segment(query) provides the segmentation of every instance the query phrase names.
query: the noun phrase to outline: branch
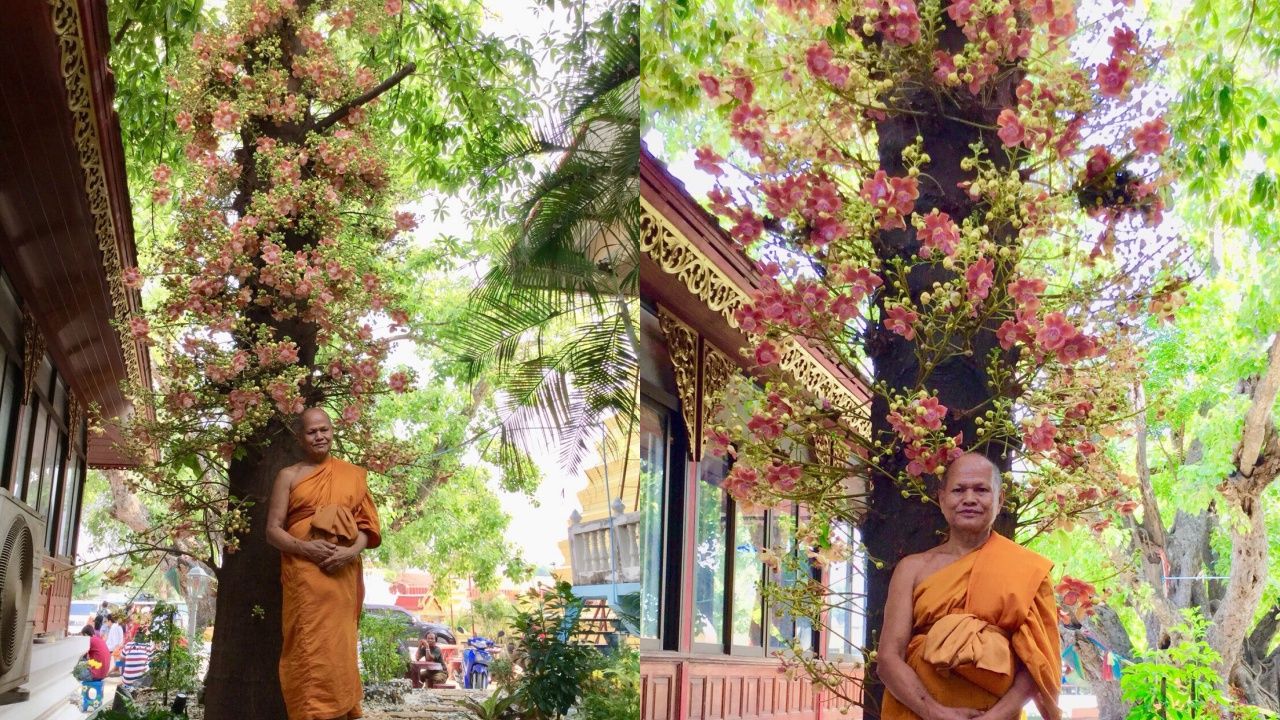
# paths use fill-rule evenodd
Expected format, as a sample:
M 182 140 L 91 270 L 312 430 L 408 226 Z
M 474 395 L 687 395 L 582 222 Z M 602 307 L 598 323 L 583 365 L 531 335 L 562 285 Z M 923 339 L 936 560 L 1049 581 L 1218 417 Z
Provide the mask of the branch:
M 1277 395 L 1280 390 L 1280 332 L 1274 337 L 1268 353 L 1269 358 L 1266 372 L 1254 389 L 1252 402 L 1246 415 L 1243 434 L 1238 448 L 1236 468 L 1245 477 L 1251 477 L 1262 448 L 1269 420 Z
M 365 93 L 341 105 L 330 114 L 315 125 L 314 132 L 322 133 L 343 118 L 352 110 L 370 102 L 400 83 L 403 79 L 416 70 L 416 63 L 410 62 L 381 83 Z
M 1137 426 L 1136 451 L 1136 467 L 1143 503 L 1143 524 L 1153 543 L 1163 548 L 1166 544 L 1166 535 L 1159 511 L 1150 476 L 1150 466 L 1147 455 L 1148 431 L 1146 420 L 1147 409 L 1142 385 L 1140 381 L 1135 384 L 1135 402 L 1136 408 L 1135 421 Z

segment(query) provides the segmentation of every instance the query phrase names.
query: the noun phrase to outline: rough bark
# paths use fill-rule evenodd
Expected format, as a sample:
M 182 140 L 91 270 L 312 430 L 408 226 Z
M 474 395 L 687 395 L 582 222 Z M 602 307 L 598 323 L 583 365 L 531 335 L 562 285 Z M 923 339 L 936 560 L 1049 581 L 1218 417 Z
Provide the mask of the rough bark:
M 1001 108 L 1015 103 L 1013 91 L 1023 75 L 1015 70 L 1002 75 L 998 85 L 977 99 L 966 92 L 936 94 L 926 89 L 899 89 L 887 105 L 905 110 L 877 124 L 880 166 L 891 176 L 906 175 L 901 152 L 920 135 L 931 161 L 922 176 L 914 212 L 926 214 L 936 207 L 958 223 L 981 208 L 957 184 L 974 176 L 960 167 L 972 144 L 982 143 L 995 163 L 1008 167 L 1007 155 L 995 132 L 996 118 Z M 986 360 L 998 345 L 995 321 L 972 336 L 969 355 L 957 354 L 925 374 L 916 357 L 916 344 L 879 326 L 867 334 L 866 350 L 873 363 L 873 383 L 893 391 L 916 387 L 921 380 L 951 410 L 946 421 L 948 434 L 963 432 L 967 445 L 975 436 L 974 413 L 985 412 L 996 393 L 989 387 Z M 903 555 L 924 551 L 942 541 L 945 524 L 935 504 L 922 502 L 918 496 L 903 497 L 894 476 L 907 464 L 901 453 L 883 463 L 884 472 L 873 472 L 868 506 L 859 526 L 870 558 L 884 562 L 882 567 L 869 563 L 867 578 L 869 645 L 877 645 L 892 571 Z M 904 230 L 882 231 L 872 244 L 883 265 L 898 257 L 913 263 L 920 247 L 913 227 Z M 908 277 L 909 291 L 915 301 L 936 282 L 950 276 L 940 265 L 915 264 Z M 873 666 L 867 670 L 866 717 L 877 719 L 883 690 Z M 877 396 L 871 410 L 873 436 L 887 438 L 893 433 L 887 423 L 888 402 Z M 963 46 L 964 37 L 945 17 L 940 45 L 953 50 Z M 981 448 L 1003 470 L 1010 468 L 1006 447 Z M 1002 512 L 996 530 L 1011 536 L 1015 519 Z M 1011 236 L 1009 228 L 993 228 L 993 241 L 1006 243 Z M 996 287 L 1003 287 L 1003 272 L 997 268 Z M 932 493 L 936 488 L 936 479 L 926 487 Z
M 1131 658 L 1133 651 L 1128 636 L 1114 610 L 1104 605 L 1097 608 L 1095 615 L 1087 619 L 1082 627 L 1062 627 L 1061 632 L 1063 648 L 1073 647 L 1080 659 L 1081 668 L 1097 699 L 1100 720 L 1124 720 L 1127 716 L 1129 708 L 1122 700 L 1118 677 L 1107 678 L 1103 670 L 1105 663 L 1103 651 L 1087 638 L 1090 634 L 1113 651 Z

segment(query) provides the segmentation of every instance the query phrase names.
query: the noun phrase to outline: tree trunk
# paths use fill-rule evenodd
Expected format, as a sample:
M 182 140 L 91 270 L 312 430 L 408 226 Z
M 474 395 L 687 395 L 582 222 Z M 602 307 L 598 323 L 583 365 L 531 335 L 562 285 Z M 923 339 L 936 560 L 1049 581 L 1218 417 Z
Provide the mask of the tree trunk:
M 948 214 L 958 225 L 979 207 L 957 183 L 974 177 L 972 172 L 961 169 L 961 161 L 971 154 L 970 145 L 981 142 L 997 165 L 1008 167 L 1007 155 L 995 131 L 999 109 L 1015 104 L 1013 91 L 1023 76 L 1014 68 L 978 98 L 963 90 L 935 93 L 932 88 L 899 88 L 887 106 L 904 110 L 877 124 L 880 166 L 891 176 L 906 175 L 901 151 L 920 137 L 931 160 L 920 180 L 915 212 L 923 215 L 935 208 Z M 898 561 L 905 555 L 926 550 L 944 540 L 945 523 L 934 502 L 923 502 L 915 495 L 904 497 L 894 475 L 907 464 L 902 452 L 882 463 L 886 472 L 872 472 L 868 508 L 859 527 L 871 561 L 867 574 L 867 612 L 868 646 L 878 645 L 889 581 Z M 992 350 L 999 348 L 995 333 L 998 322 L 993 321 L 972 336 L 969 355 L 956 354 L 933 369 L 923 383 L 950 410 L 945 424 L 948 434 L 964 433 L 964 447 L 971 447 L 976 436 L 972 413 L 985 413 L 996 394 L 989 385 L 986 364 Z M 885 386 L 890 392 L 917 387 L 922 373 L 916 355 L 916 344 L 879 326 L 867 333 L 866 350 L 873 363 L 873 386 Z M 917 305 L 920 293 L 955 274 L 934 263 L 918 263 L 919 240 L 910 222 L 905 230 L 882 231 L 872 243 L 883 266 L 898 257 L 913 266 L 908 276 L 909 291 Z M 872 664 L 867 671 L 866 717 L 878 719 L 883 690 Z M 887 401 L 877 395 L 871 409 L 872 437 L 886 439 L 893 433 L 887 422 Z M 956 52 L 966 42 L 963 35 L 943 12 L 940 47 Z M 980 448 L 1001 470 L 1009 470 L 1007 447 Z M 997 530 L 1011 537 L 1016 519 L 1004 512 L 997 522 Z M 994 226 L 992 239 L 999 243 L 1009 242 L 1010 229 Z M 997 266 L 995 287 L 1003 287 L 1005 273 Z M 932 495 L 936 490 L 936 478 L 925 485 Z M 876 300 L 883 318 L 883 295 Z
M 1245 497 L 1238 503 L 1247 524 L 1244 528 L 1237 522 L 1229 523 L 1232 545 L 1230 579 L 1222 603 L 1215 614 L 1207 635 L 1207 641 L 1221 656 L 1216 668 L 1224 683 L 1228 682 L 1239 659 L 1245 637 L 1262 596 L 1268 572 L 1268 545 L 1263 508 L 1260 498 Z
M 1095 615 L 1087 620 L 1083 628 L 1062 628 L 1063 647 L 1074 647 L 1081 662 L 1081 668 L 1097 699 L 1100 720 L 1124 720 L 1127 716 L 1129 707 L 1122 701 L 1119 678 L 1104 670 L 1106 660 L 1101 649 L 1087 638 L 1086 633 L 1092 634 L 1112 651 L 1128 656 L 1132 656 L 1132 648 L 1127 634 L 1114 610 L 1104 605 L 1098 607 Z
M 285 718 L 287 714 L 280 688 L 278 666 L 282 642 L 280 552 L 265 542 L 265 529 L 268 500 L 275 477 L 281 469 L 297 460 L 296 444 L 285 428 L 277 423 L 267 428 L 271 442 L 264 447 L 248 448 L 244 458 L 231 462 L 230 473 L 231 494 L 235 497 L 252 499 L 254 504 L 250 511 L 250 529 L 237 552 L 227 554 L 217 574 L 219 584 L 212 650 L 205 686 L 205 717 L 209 720 L 241 720 L 245 718 Z

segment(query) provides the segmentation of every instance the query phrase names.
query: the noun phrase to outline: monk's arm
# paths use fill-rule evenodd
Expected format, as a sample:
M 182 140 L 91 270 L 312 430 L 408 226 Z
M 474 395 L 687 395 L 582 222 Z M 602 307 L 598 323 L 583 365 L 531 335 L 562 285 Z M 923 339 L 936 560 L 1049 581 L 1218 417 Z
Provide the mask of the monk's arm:
M 912 556 L 900 561 L 891 578 L 879 645 L 876 655 L 877 675 L 886 688 L 900 702 L 921 718 L 958 720 L 978 714 L 943 706 L 931 696 L 915 672 L 905 661 L 913 623 L 912 613 L 913 605 L 912 592 L 918 565 Z
M 302 556 L 318 564 L 332 555 L 335 545 L 321 540 L 303 541 L 289 534 L 284 527 L 284 521 L 287 514 L 291 479 L 286 470 L 281 470 L 277 476 L 269 502 L 266 529 L 266 538 L 269 544 L 283 552 Z
M 351 546 L 338 546 L 330 556 L 319 563 L 320 568 L 328 573 L 340 568 L 358 556 L 369 544 L 369 537 L 363 529 L 357 533 L 356 539 Z
M 981 715 L 979 720 L 1011 720 L 1020 716 L 1022 709 L 1037 691 L 1033 678 L 1022 663 L 1018 661 L 1018 668 L 1012 685 L 996 704 Z

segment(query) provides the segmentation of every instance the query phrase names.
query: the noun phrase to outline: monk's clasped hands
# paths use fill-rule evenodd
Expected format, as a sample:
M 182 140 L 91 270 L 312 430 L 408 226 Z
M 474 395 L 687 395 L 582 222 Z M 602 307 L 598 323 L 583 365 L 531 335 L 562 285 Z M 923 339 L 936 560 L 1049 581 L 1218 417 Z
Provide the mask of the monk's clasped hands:
M 334 549 L 328 557 L 318 563 L 321 570 L 327 573 L 331 573 L 337 571 L 353 559 L 358 555 L 358 551 L 351 547 L 334 546 Z

